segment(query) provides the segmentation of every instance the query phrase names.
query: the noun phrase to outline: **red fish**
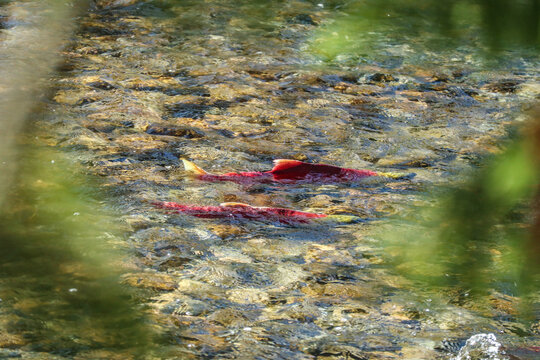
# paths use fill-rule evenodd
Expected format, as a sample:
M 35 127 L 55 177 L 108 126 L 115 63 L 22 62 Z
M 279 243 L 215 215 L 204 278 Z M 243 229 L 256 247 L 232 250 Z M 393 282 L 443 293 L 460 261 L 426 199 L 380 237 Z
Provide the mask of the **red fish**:
M 254 182 L 307 183 L 328 183 L 351 182 L 358 181 L 370 177 L 380 177 L 396 179 L 406 177 L 410 175 L 400 173 L 380 172 L 343 168 L 331 165 L 307 163 L 295 160 L 282 159 L 274 160 L 274 166 L 270 171 L 258 172 L 260 171 L 234 173 L 216 174 L 212 174 L 205 171 L 190 161 L 182 159 L 186 171 L 201 180 L 212 181 L 231 181 L 239 183 Z
M 287 225 L 304 224 L 321 221 L 326 222 L 332 222 L 347 223 L 359 221 L 359 217 L 347 215 L 331 215 L 316 213 L 305 212 L 283 208 L 261 207 L 256 207 L 240 203 L 223 203 L 218 206 L 197 206 L 180 204 L 173 202 L 154 202 L 153 205 L 160 208 L 171 210 L 177 213 L 187 214 L 193 216 L 201 218 L 221 218 L 235 220 L 251 220 L 280 223 Z

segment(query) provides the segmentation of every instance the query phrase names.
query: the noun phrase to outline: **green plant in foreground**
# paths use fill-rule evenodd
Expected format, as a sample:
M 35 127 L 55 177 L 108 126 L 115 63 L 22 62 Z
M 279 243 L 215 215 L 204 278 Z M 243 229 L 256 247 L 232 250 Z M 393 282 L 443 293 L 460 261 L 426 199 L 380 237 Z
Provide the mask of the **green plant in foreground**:
M 2 313 L 9 322 L 6 332 L 28 339 L 34 350 L 71 355 L 83 350 L 96 349 L 109 349 L 140 353 L 146 352 L 154 339 L 143 311 L 138 309 L 136 292 L 120 283 L 122 258 L 120 233 L 110 215 L 103 211 L 101 203 L 94 198 L 97 188 L 57 151 L 53 151 L 44 147 L 34 148 L 27 146 L 20 159 L 17 185 L 4 204 L 0 217 L 0 265 Z
M 536 155 L 535 146 L 537 139 L 526 138 L 512 141 L 503 153 L 493 158 L 485 167 L 474 174 L 469 182 L 451 190 L 438 201 L 436 206 L 419 209 L 416 218 L 412 220 L 396 220 L 383 230 L 381 237 L 385 242 L 390 259 L 404 274 L 424 284 L 439 287 L 456 287 L 466 290 L 472 294 L 483 294 L 494 288 L 512 295 L 530 295 L 540 289 L 539 239 L 534 216 L 539 216 L 531 209 L 537 201 L 540 179 L 539 160 Z

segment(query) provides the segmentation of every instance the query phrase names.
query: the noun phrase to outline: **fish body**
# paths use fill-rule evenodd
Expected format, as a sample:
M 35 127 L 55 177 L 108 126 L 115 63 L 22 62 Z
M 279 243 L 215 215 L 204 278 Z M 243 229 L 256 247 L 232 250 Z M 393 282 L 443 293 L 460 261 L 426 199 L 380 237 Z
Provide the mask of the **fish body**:
M 275 167 L 267 173 L 271 174 L 276 181 L 294 181 L 317 182 L 346 182 L 357 181 L 364 178 L 374 176 L 378 176 L 377 172 L 366 170 L 360 170 L 337 167 L 332 165 L 307 163 L 295 160 L 280 159 L 274 161 Z
M 251 220 L 278 223 L 288 225 L 305 224 L 320 220 L 346 223 L 358 221 L 359 217 L 344 215 L 331 215 L 307 212 L 282 208 L 264 207 L 256 207 L 240 203 L 223 203 L 217 206 L 197 206 L 181 204 L 173 202 L 157 202 L 152 203 L 157 207 L 169 210 L 178 213 L 185 214 L 201 218 L 207 218 L 214 219 L 218 218 L 236 220 Z
M 303 183 L 328 183 L 351 182 L 359 181 L 369 177 L 403 178 L 408 176 L 408 174 L 375 172 L 368 170 L 362 170 L 343 168 L 336 166 L 324 164 L 315 164 L 302 162 L 297 160 L 283 159 L 274 160 L 274 166 L 270 171 L 260 172 L 247 172 L 219 174 L 212 174 L 205 171 L 190 161 L 182 159 L 186 171 L 200 180 L 211 181 L 230 181 L 239 183 L 260 182 Z
M 211 181 L 228 181 L 240 183 L 259 182 L 271 182 L 273 179 L 271 175 L 266 172 L 242 172 L 238 173 L 228 173 L 217 175 L 207 173 L 205 174 L 201 174 L 197 176 L 200 180 Z

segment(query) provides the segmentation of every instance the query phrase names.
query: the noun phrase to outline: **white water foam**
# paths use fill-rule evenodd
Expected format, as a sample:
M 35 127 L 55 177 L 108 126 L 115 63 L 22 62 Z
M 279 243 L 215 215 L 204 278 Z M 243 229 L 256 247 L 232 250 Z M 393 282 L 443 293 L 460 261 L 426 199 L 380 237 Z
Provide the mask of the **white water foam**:
M 456 356 L 451 358 L 451 360 L 507 360 L 508 358 L 501 349 L 502 345 L 497 340 L 494 334 L 491 333 L 487 334 L 476 334 L 470 337 L 466 342 L 466 343 Z

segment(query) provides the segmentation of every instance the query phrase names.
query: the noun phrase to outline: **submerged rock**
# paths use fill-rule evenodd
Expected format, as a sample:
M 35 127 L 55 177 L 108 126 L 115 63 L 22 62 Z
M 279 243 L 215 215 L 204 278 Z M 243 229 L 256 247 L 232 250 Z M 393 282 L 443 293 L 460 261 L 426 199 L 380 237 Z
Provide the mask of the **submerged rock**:
M 299 14 L 289 21 L 291 23 L 309 25 L 317 25 L 317 22 L 315 22 L 314 18 L 312 15 L 308 14 Z
M 124 275 L 124 281 L 128 284 L 135 287 L 146 288 L 156 290 L 171 291 L 177 288 L 178 286 L 176 282 L 172 277 L 168 275 L 155 273 L 146 273 L 128 274 Z
M 95 2 L 96 6 L 102 9 L 107 9 L 130 6 L 135 4 L 144 2 L 144 0 L 92 0 Z
M 234 326 L 234 327 L 247 325 L 251 324 L 252 320 L 248 318 L 244 312 L 240 310 L 231 308 L 226 308 L 222 309 L 218 309 L 207 317 L 207 320 L 215 322 L 228 327 Z
M 158 125 L 154 124 L 149 126 L 146 130 L 146 134 L 157 135 L 165 135 L 169 136 L 182 137 L 190 139 L 195 138 L 201 138 L 205 136 L 204 132 L 194 128 L 188 127 L 177 126 L 163 125 Z
M 397 80 L 394 76 L 390 74 L 380 73 L 376 73 L 368 77 L 368 79 L 370 82 L 377 83 L 385 83 L 397 81 Z
M 485 88 L 491 91 L 505 93 L 512 93 L 516 92 L 518 88 L 521 83 L 521 81 L 511 80 L 501 80 L 501 81 L 494 83 L 489 84 L 485 86 Z
M 236 289 L 228 291 L 227 294 L 230 301 L 241 304 L 261 304 L 267 302 L 269 299 L 269 295 L 265 291 L 261 289 L 251 288 L 245 288 L 243 289 Z

